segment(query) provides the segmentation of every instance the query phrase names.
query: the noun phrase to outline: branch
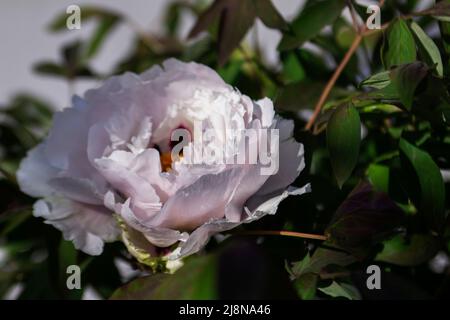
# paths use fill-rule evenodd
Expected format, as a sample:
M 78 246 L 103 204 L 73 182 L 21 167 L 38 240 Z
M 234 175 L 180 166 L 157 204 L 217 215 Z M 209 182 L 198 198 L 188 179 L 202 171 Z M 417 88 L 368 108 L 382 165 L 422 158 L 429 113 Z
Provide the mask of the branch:
M 360 44 L 363 37 L 363 34 L 357 34 L 352 43 L 350 47 L 346 53 L 344 57 L 328 82 L 321 95 L 316 105 L 315 106 L 313 114 L 307 123 L 305 127 L 306 130 L 310 130 L 319 114 L 320 114 L 321 110 L 337 80 L 346 66 L 356 50 Z
M 323 106 L 328 98 L 330 93 L 336 82 L 360 44 L 363 38 L 364 37 L 373 33 L 368 30 L 366 25 L 364 24 L 359 30 L 355 30 L 359 33 L 355 37 L 350 47 L 346 53 L 344 57 L 329 80 L 324 89 L 316 105 L 315 106 L 313 114 L 305 126 L 305 130 L 310 130 L 312 127 L 316 119 L 320 113 Z M 381 8 L 384 4 L 384 0 L 380 0 L 379 5 Z
M 266 235 L 271 235 L 284 236 L 300 238 L 305 239 L 309 239 L 325 241 L 329 238 L 328 237 L 324 235 L 311 234 L 307 233 L 302 233 L 298 232 L 288 231 L 260 230 L 249 230 L 245 231 L 235 231 L 229 232 L 233 234 L 244 235 L 255 235 L 259 236 Z

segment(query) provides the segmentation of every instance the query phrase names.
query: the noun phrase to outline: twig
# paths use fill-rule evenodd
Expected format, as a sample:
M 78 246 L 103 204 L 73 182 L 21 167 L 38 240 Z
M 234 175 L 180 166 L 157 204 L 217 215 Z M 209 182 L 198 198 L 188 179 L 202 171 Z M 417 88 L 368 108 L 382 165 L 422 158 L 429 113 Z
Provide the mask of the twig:
M 270 235 L 285 236 L 305 239 L 309 239 L 325 241 L 329 238 L 327 236 L 323 235 L 304 233 L 290 231 L 286 231 L 280 230 L 282 231 L 274 230 L 248 230 L 244 231 L 235 231 L 229 232 L 233 234 L 246 235 L 258 235 L 256 236 Z
M 346 53 L 344 57 L 329 80 L 320 97 L 316 105 L 315 106 L 313 114 L 305 126 L 305 130 L 310 130 L 319 114 L 331 91 L 340 75 L 346 66 L 356 50 L 361 42 L 363 35 L 361 34 L 357 34 L 354 39 L 349 49 Z
M 2 175 L 13 184 L 18 185 L 17 180 L 14 174 L 9 173 L 7 170 L 0 166 L 0 175 Z
M 165 53 L 168 49 L 166 44 L 159 38 L 151 33 L 145 30 L 137 23 L 128 17 L 124 16 L 123 18 L 126 25 L 132 29 L 137 36 L 140 41 L 151 50 L 159 54 Z M 182 47 L 178 40 L 173 39 L 172 43 L 170 43 L 170 50 L 178 50 Z
M 361 27 L 359 26 L 355 10 L 353 5 L 352 4 L 351 0 L 348 0 L 347 3 L 347 5 L 349 9 L 352 20 L 353 26 L 357 33 L 361 33 Z
M 339 278 L 348 277 L 352 274 L 349 272 L 345 272 L 346 271 L 342 272 L 328 273 L 323 272 L 319 273 L 320 278 L 323 280 L 334 279 Z
M 321 110 L 337 80 L 343 71 L 353 55 L 359 46 L 364 36 L 366 36 L 370 34 L 367 29 L 366 25 L 363 25 L 354 39 L 350 47 L 343 58 L 325 87 L 316 105 L 315 106 L 313 114 L 305 126 L 305 130 L 310 130 L 312 127 Z M 379 5 L 381 8 L 384 4 L 384 0 L 380 0 Z

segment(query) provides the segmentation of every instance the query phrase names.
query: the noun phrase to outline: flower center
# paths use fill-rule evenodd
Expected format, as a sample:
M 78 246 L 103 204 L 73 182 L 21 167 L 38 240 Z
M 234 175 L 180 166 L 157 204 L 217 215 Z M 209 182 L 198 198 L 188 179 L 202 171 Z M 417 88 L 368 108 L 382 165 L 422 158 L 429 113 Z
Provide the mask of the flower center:
M 162 153 L 160 156 L 161 167 L 163 172 L 167 172 L 171 170 L 172 161 L 171 152 L 165 152 L 167 153 Z
M 183 130 L 184 134 L 179 137 L 178 141 L 174 141 L 172 140 L 168 143 L 170 151 L 166 152 L 162 152 L 158 147 L 158 151 L 160 151 L 160 159 L 161 167 L 163 172 L 169 172 L 171 169 L 173 160 L 172 157 L 172 151 L 174 147 L 178 144 L 182 142 L 186 139 L 191 142 L 191 135 L 190 130 L 186 127 L 188 126 L 180 125 L 174 130 Z M 179 154 L 175 156 L 175 161 L 176 161 L 183 158 L 183 150 L 181 150 Z M 172 138 L 172 133 L 171 136 Z

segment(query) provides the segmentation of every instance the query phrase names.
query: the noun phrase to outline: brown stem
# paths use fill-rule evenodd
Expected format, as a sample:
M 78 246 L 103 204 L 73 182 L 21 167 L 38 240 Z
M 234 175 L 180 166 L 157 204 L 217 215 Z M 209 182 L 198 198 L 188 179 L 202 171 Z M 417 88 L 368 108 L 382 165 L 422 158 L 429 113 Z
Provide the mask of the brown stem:
M 306 124 L 305 129 L 310 131 L 316 119 L 319 115 L 323 106 L 328 98 L 330 93 L 334 86 L 337 80 L 343 71 L 353 55 L 359 46 L 364 36 L 369 35 L 366 25 L 363 25 L 360 29 L 358 33 L 355 37 L 350 47 L 346 53 L 344 57 L 329 80 L 324 89 L 316 105 L 315 106 L 313 114 Z M 384 3 L 384 0 L 379 0 L 379 6 L 382 7 Z
M 345 277 L 347 277 L 351 275 L 350 272 L 344 272 L 326 273 L 322 273 L 323 272 L 319 273 L 319 275 L 322 280 L 333 279 Z
M 325 241 L 329 238 L 327 236 L 323 235 L 304 233 L 290 231 L 286 231 L 280 230 L 282 231 L 274 230 L 248 230 L 244 231 L 236 231 L 230 232 L 234 234 L 245 235 L 256 235 L 260 236 L 267 235 L 271 235 L 284 236 L 300 238 L 318 240 Z
M 361 33 L 361 28 L 358 23 L 357 16 L 353 5 L 351 1 L 352 0 L 348 0 L 347 3 L 347 5 L 349 9 L 353 25 L 353 26 L 357 33 Z
M 17 185 L 17 181 L 16 176 L 10 173 L 6 170 L 4 168 L 0 167 L 0 174 L 2 175 L 8 180 L 12 183 L 16 185 Z
M 343 59 L 338 66 L 332 76 L 329 80 L 320 97 L 316 105 L 315 106 L 313 114 L 305 126 L 305 130 L 310 130 L 312 127 L 321 110 L 337 80 L 349 61 L 361 42 L 362 38 L 363 38 L 362 34 L 357 34 L 354 39 L 350 47 L 346 53 Z

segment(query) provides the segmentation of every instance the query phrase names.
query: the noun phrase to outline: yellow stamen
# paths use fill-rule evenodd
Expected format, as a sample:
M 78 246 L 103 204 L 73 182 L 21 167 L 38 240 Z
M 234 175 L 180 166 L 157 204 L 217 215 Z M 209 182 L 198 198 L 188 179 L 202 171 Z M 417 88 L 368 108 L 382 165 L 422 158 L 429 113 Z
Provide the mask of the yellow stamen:
M 169 152 L 165 152 L 167 153 L 163 153 L 160 155 L 160 159 L 162 170 L 163 172 L 167 172 L 171 170 L 172 160 L 171 153 Z

